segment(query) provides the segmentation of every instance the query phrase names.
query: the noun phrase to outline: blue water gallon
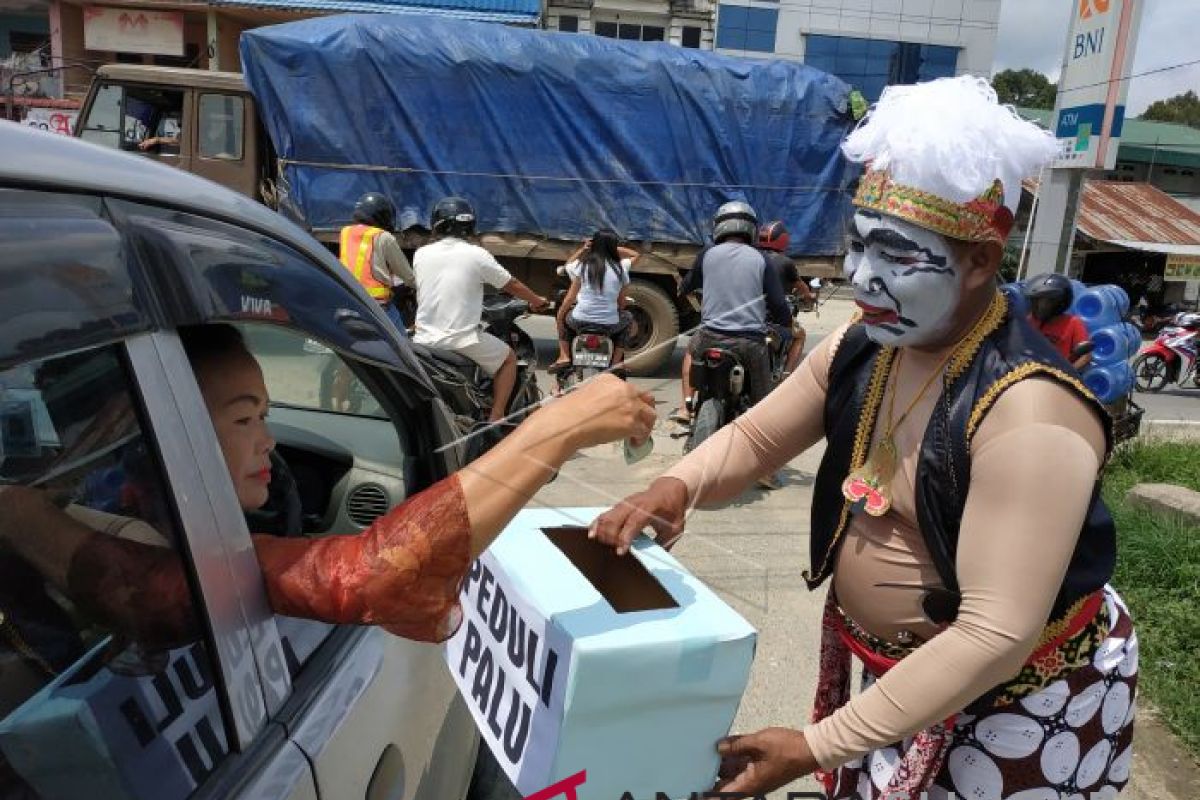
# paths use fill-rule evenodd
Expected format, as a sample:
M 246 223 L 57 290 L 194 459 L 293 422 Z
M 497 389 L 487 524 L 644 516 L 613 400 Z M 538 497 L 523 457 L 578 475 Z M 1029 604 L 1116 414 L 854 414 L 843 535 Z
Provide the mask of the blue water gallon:
M 1133 358 L 1140 352 L 1143 342 L 1142 333 L 1136 326 L 1127 322 L 1122 324 L 1126 332 L 1126 336 L 1128 347 L 1127 354 L 1127 358 Z
M 1029 312 L 1029 304 L 1027 299 L 1024 294 L 1024 284 L 1020 281 L 1003 284 L 999 289 L 1008 297 L 1012 311 L 1015 316 L 1026 316 Z
M 1103 285 L 1086 289 L 1076 297 L 1074 304 L 1074 313 L 1082 319 L 1091 332 L 1103 327 L 1120 323 L 1123 316 L 1129 309 L 1128 295 L 1119 287 L 1112 285 Z
M 1102 327 L 1090 332 L 1090 338 L 1094 345 L 1093 354 L 1093 361 L 1098 364 L 1109 364 L 1124 361 L 1136 353 L 1140 345 L 1140 336 L 1135 328 L 1126 322 Z M 1137 338 L 1134 343 L 1130 343 L 1130 327 Z
M 1088 287 L 1080 281 L 1074 279 L 1070 279 L 1072 290 L 1072 301 L 1071 305 L 1068 309 L 1070 313 L 1077 314 L 1077 307 L 1080 300 L 1084 293 L 1088 291 Z
M 1082 377 L 1085 385 L 1103 404 L 1111 404 L 1116 402 L 1128 394 L 1132 387 L 1134 378 L 1133 370 L 1125 360 L 1109 364 L 1094 364 L 1085 369 Z

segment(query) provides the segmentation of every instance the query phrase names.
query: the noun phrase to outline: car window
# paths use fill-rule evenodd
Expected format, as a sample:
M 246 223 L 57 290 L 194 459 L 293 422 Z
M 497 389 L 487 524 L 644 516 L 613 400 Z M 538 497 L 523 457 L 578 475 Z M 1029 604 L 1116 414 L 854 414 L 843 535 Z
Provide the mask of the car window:
M 241 328 L 249 346 L 261 365 L 271 394 L 272 403 L 316 410 L 383 419 L 388 416 L 380 403 L 351 368 L 345 359 L 317 341 L 285 328 L 273 326 L 242 325 Z
M 0 797 L 128 797 L 176 799 L 189 797 L 228 754 L 227 725 L 214 676 L 220 674 L 193 599 L 189 571 L 178 545 L 178 532 L 158 456 L 144 428 L 122 349 L 111 345 L 25 363 L 0 372 L 0 567 L 5 578 L 0 584 Z
M 199 129 L 199 155 L 204 158 L 211 158 L 227 160 L 241 160 L 243 155 L 244 102 L 244 98 L 232 95 L 206 93 L 200 95 L 198 119 Z

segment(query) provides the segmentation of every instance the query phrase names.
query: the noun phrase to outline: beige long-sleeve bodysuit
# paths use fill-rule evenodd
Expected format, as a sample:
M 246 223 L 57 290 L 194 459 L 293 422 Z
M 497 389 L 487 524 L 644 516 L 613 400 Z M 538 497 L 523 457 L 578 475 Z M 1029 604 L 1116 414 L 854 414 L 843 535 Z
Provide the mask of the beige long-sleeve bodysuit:
M 926 589 L 942 585 L 916 523 L 914 488 L 919 448 L 941 386 L 937 380 L 894 434 L 901 460 L 892 485 L 893 507 L 883 518 L 854 514 L 836 560 L 833 580 L 840 607 L 867 632 L 893 643 L 904 629 L 925 642 L 869 688 L 831 716 L 805 730 L 806 739 L 822 768 L 830 769 L 908 736 L 958 711 L 996 685 L 1013 677 L 1033 650 L 1050 613 L 1079 534 L 1105 452 L 1105 436 L 1099 419 L 1083 400 L 1049 378 L 1029 378 L 1007 389 L 984 419 L 971 443 L 971 480 L 960 531 L 956 567 L 962 598 L 956 621 L 943 629 L 930 621 L 919 604 Z M 687 456 L 665 475 L 685 482 L 692 505 L 716 504 L 732 499 L 756 477 L 773 472 L 823 437 L 824 404 L 832 355 L 845 332 L 844 327 L 820 343 L 792 376 L 758 405 Z M 946 354 L 907 350 L 892 381 L 897 416 L 908 405 Z

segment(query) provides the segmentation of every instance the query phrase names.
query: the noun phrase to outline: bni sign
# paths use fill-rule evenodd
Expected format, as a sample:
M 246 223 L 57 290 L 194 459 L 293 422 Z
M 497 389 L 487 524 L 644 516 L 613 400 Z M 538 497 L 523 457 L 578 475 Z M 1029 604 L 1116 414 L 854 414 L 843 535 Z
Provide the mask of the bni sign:
M 1141 11 L 1145 0 L 1071 0 L 1073 11 L 1057 98 L 1054 131 L 1062 146 L 1062 153 L 1055 167 L 1094 168 L 1113 169 L 1124 119 L 1127 93 Z

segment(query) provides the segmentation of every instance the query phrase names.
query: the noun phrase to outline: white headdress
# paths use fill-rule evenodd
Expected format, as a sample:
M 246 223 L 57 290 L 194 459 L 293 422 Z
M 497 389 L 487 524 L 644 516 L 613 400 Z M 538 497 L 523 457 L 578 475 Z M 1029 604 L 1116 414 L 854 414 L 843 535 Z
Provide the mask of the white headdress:
M 868 166 L 854 201 L 857 206 L 895 216 L 959 240 L 1004 242 L 1010 230 L 1021 194 L 1021 179 L 1033 175 L 1056 156 L 1059 146 L 1052 134 L 1019 117 L 1011 106 L 1001 106 L 991 86 L 984 78 L 966 76 L 907 86 L 889 86 L 864 120 L 843 143 L 843 153 L 851 160 Z

